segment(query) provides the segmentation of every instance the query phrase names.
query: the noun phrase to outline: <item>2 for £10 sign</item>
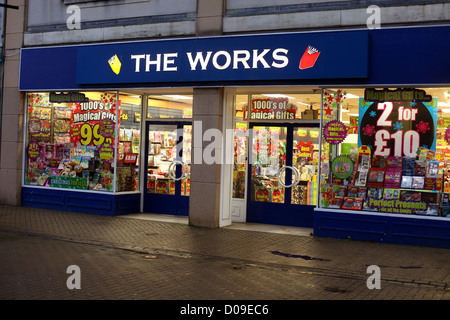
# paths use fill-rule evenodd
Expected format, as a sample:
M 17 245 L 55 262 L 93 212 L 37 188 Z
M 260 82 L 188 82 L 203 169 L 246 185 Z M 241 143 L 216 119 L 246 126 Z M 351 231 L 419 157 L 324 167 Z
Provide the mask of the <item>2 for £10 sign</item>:
M 370 147 L 374 155 L 385 156 L 393 156 L 416 157 L 419 146 L 420 147 L 436 151 L 437 104 L 437 99 L 434 98 L 429 101 L 396 101 L 368 102 L 361 98 L 359 105 L 359 112 L 360 116 L 359 120 L 358 141 L 359 146 L 366 145 Z

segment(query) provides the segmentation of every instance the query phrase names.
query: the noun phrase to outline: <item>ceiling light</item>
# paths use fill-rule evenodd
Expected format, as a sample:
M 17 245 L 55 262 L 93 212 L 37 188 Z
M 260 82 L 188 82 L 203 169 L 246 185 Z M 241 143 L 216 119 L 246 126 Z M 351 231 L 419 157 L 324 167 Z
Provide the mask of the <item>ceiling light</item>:
M 192 100 L 193 98 L 188 96 L 178 95 L 162 95 L 165 97 L 178 100 Z
M 264 96 L 275 98 L 284 98 L 293 99 L 295 100 L 296 98 L 290 96 L 279 94 L 261 94 Z
M 345 96 L 346 99 L 359 99 L 360 97 L 350 93 L 347 93 Z

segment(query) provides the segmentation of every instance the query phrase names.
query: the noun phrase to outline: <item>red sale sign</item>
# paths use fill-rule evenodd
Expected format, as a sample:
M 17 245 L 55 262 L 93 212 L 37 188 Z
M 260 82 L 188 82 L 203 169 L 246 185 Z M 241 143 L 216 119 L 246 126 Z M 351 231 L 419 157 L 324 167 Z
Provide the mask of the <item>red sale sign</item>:
M 126 163 L 136 163 L 137 159 L 137 153 L 128 153 L 126 154 L 125 154 L 123 162 Z
M 117 123 L 118 117 L 116 113 L 116 100 L 115 96 L 109 96 L 105 94 L 101 100 L 91 100 L 87 102 L 77 103 L 72 103 L 71 142 L 75 145 L 79 144 L 84 145 L 91 145 L 98 146 L 104 143 L 111 144 L 114 140 L 115 124 Z

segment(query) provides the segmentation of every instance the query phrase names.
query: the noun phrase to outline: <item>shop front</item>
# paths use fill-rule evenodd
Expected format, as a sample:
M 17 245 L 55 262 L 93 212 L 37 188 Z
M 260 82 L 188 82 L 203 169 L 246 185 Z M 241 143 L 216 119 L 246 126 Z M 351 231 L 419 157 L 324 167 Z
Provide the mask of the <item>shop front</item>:
M 233 153 L 231 169 L 220 170 L 220 217 L 231 216 L 223 225 L 236 221 L 312 227 L 315 235 L 378 241 L 448 246 L 450 242 L 450 221 L 447 215 L 448 189 L 447 184 L 447 109 L 450 105 L 450 80 L 448 26 L 294 33 L 177 39 L 22 49 L 20 89 L 27 95 L 22 203 L 27 206 L 57 207 L 61 209 L 110 214 L 145 212 L 189 215 L 191 190 L 198 181 L 192 180 L 193 170 L 205 170 L 209 164 L 190 156 L 196 148 L 210 148 L 195 136 L 196 120 L 208 106 L 196 106 L 196 90 L 204 88 L 223 88 L 234 97 L 222 105 L 223 125 L 219 150 Z M 427 44 L 438 44 L 443 48 L 433 50 Z M 214 162 L 223 168 L 230 164 Z

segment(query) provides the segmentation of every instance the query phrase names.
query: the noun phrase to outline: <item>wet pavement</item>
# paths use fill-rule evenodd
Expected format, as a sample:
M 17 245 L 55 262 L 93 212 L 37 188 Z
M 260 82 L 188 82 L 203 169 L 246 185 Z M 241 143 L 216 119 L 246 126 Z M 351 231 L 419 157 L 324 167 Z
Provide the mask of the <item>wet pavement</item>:
M 171 308 L 178 315 L 184 302 L 191 301 L 271 301 L 360 300 L 450 300 L 450 249 L 387 244 L 313 237 L 307 230 L 279 227 L 269 231 L 247 224 L 234 224 L 227 228 L 209 229 L 189 226 L 186 220 L 158 221 L 151 215 L 137 215 L 112 217 L 20 207 L 0 206 L 0 300 L 158 300 L 179 301 L 180 307 Z M 379 283 L 368 266 L 376 266 L 380 272 Z M 70 289 L 68 283 L 79 279 L 80 288 Z M 68 272 L 68 266 L 78 266 L 80 273 Z

